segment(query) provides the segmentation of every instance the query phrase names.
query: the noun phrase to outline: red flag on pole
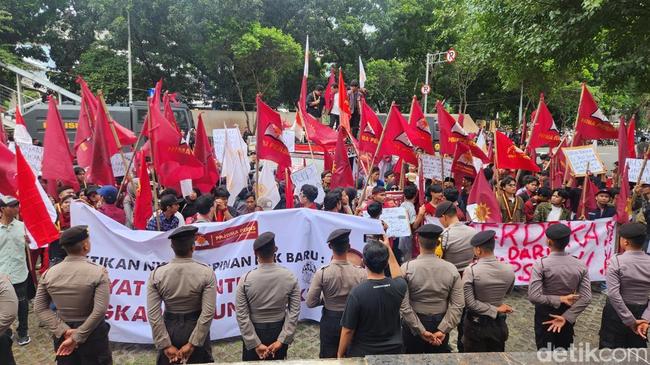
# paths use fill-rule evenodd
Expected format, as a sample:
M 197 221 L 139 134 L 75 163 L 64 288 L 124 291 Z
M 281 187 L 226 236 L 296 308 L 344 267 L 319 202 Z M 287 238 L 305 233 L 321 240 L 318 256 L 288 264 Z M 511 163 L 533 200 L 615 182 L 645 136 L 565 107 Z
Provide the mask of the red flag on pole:
M 175 99 L 175 95 L 170 95 L 170 94 L 166 92 L 163 97 L 163 109 L 164 107 L 163 113 L 168 122 L 176 129 L 179 134 L 181 134 L 181 131 L 175 118 L 173 110 L 171 106 L 171 99 Z
M 109 121 L 114 127 L 120 143 L 123 146 L 135 144 L 137 141 L 137 137 L 134 132 L 127 128 L 123 126 L 114 120 Z
M 219 172 L 216 164 L 216 160 L 205 129 L 202 114 L 199 114 L 196 135 L 195 144 L 193 152 L 195 157 L 203 164 L 204 170 L 203 176 L 193 180 L 193 185 L 201 190 L 201 192 L 209 192 L 215 185 L 219 178 Z
M 457 143 L 462 141 L 469 146 L 474 156 L 487 163 L 492 161 L 479 146 L 470 138 L 468 134 L 463 128 L 460 122 L 455 120 L 444 108 L 441 102 L 437 100 L 436 107 L 440 133 L 440 153 L 449 155 L 453 155 L 455 152 Z M 458 118 L 462 121 L 462 113 Z
M 148 219 L 152 216 L 153 212 L 152 204 L 153 196 L 149 176 L 145 154 L 140 154 L 138 172 L 139 185 L 136 191 L 136 195 L 133 220 L 135 229 L 145 229 L 147 224 Z
M 30 166 L 24 157 L 18 145 L 16 145 L 16 164 L 17 174 L 18 196 L 20 203 L 20 213 L 26 228 L 34 239 L 39 247 L 43 246 L 59 239 L 59 232 L 53 222 L 46 204 L 51 204 L 48 197 L 44 192 Z
M 393 104 L 391 107 L 388 118 L 384 127 L 384 137 L 380 146 L 378 156 L 396 155 L 403 159 L 408 163 L 413 164 L 417 164 L 417 158 L 413 150 L 413 146 L 404 130 L 408 127 L 408 123 L 401 113 L 397 105 Z
M 56 184 L 57 180 L 73 187 L 75 191 L 79 190 L 79 184 L 74 173 L 73 166 L 73 157 L 70 151 L 68 137 L 58 110 L 56 98 L 50 96 L 48 103 L 48 110 L 44 140 L 44 151 L 42 163 L 42 177 L 48 181 L 48 190 L 50 190 L 50 195 L 56 196 Z
M 433 142 L 431 132 L 427 121 L 416 96 L 413 96 L 407 129 L 406 130 L 408 137 L 415 147 L 421 148 L 425 152 L 429 154 L 434 154 Z
M 17 188 L 16 175 L 16 158 L 14 153 L 9 150 L 7 146 L 3 144 L 0 144 L 0 193 L 4 195 L 10 195 L 15 196 Z
M 299 110 L 298 119 L 304 119 L 302 124 L 307 132 L 308 140 L 322 146 L 332 146 L 336 144 L 337 138 L 337 132 L 331 128 L 321 123 L 317 120 L 310 114 Z
M 98 108 L 96 99 L 90 90 L 86 82 L 79 76 L 76 81 L 81 86 L 81 103 L 78 121 L 78 127 L 76 133 L 74 144 L 74 148 L 78 164 L 83 167 L 88 167 L 92 162 L 92 148 L 93 124 L 96 118 L 96 113 Z
M 618 135 L 619 133 L 618 140 L 618 159 L 619 175 L 621 170 L 625 164 L 628 157 L 629 150 L 628 145 L 628 138 L 627 134 L 628 130 L 626 126 L 625 120 L 622 115 L 619 120 Z
M 288 209 L 294 208 L 294 187 L 293 183 L 291 179 L 291 173 L 290 168 L 286 167 L 284 171 L 285 171 L 286 178 L 285 187 L 285 208 Z
M 5 131 L 3 122 L 1 120 L 0 123 L 0 144 L 7 145 L 7 136 Z
M 629 222 L 632 210 L 631 207 L 631 196 L 629 180 L 628 169 L 627 164 L 623 163 L 625 164 L 619 166 L 622 172 L 621 177 L 620 191 L 616 198 L 615 202 L 616 210 L 616 219 L 619 224 L 623 224 Z
M 627 135 L 628 157 L 631 158 L 637 158 L 636 153 L 636 147 L 635 133 L 636 123 L 634 114 L 631 118 L 627 127 Z M 619 165 L 620 169 L 622 165 Z
M 472 211 L 475 213 L 470 215 L 477 218 L 479 222 L 490 223 L 502 223 L 502 218 L 500 208 L 494 192 L 486 179 L 483 171 L 482 170 L 477 173 L 477 177 L 470 191 L 467 202 L 468 206 L 468 211 Z
M 336 83 L 336 72 L 334 68 L 332 68 L 330 74 L 328 81 L 328 83 L 325 89 L 324 95 L 325 99 L 325 104 L 324 108 L 329 111 L 330 111 L 333 105 L 333 102 L 334 94 L 332 90 L 332 86 Z
M 15 112 L 16 124 L 13 135 L 15 143 L 31 144 L 33 143 L 32 138 L 27 129 L 22 115 L 18 106 L 16 106 Z
M 339 187 L 347 187 L 354 186 L 354 180 L 347 152 L 346 140 L 347 132 L 341 127 L 338 128 L 338 137 L 335 149 L 335 154 L 332 168 L 332 172 L 330 188 L 333 189 Z
M 456 146 L 456 150 L 453 159 L 451 168 L 451 172 L 454 176 L 455 181 L 460 182 L 463 177 L 468 176 L 474 179 L 477 173 L 476 168 L 474 165 L 474 159 L 470 147 L 463 143 L 458 143 Z
M 259 94 L 256 98 L 257 108 L 257 158 L 270 160 L 278 163 L 278 169 L 283 169 L 291 166 L 291 160 L 289 152 L 282 138 L 282 123 L 280 115 L 263 102 Z
M 495 131 L 496 158 L 495 162 L 497 169 L 514 169 L 512 170 L 521 169 L 536 172 L 540 171 L 539 166 L 525 153 L 520 149 L 504 134 L 498 131 Z
M 535 112 L 534 117 L 531 117 L 534 123 L 528 145 L 528 149 L 533 149 L 544 146 L 554 147 L 558 145 L 560 141 L 560 137 L 559 132 L 551 114 L 544 100 L 544 95 L 541 94 L 538 108 Z
M 374 165 L 379 162 L 379 155 L 376 161 L 370 162 L 378 146 L 383 127 L 379 119 L 371 107 L 366 102 L 364 97 L 361 101 L 362 107 L 360 125 L 359 145 L 360 159 L 368 166 Z
M 115 180 L 113 174 L 111 162 L 111 157 L 113 154 L 109 146 L 109 140 L 115 144 L 113 135 L 110 129 L 109 119 L 103 107 L 103 100 L 100 94 L 100 108 L 97 112 L 97 117 L 93 126 L 93 139 L 91 151 L 92 155 L 91 163 L 88 170 L 88 181 L 98 185 L 115 185 Z
M 339 117 L 340 125 L 344 127 L 347 131 L 352 132 L 350 126 L 351 110 L 346 86 L 345 86 L 343 73 L 341 68 L 339 68 L 339 79 L 338 83 L 339 97 L 339 106 L 340 112 Z
M 587 190 L 582 192 L 582 197 L 585 197 L 580 200 L 577 210 L 578 218 L 583 219 L 587 216 L 590 211 L 597 209 L 596 196 L 599 189 L 587 175 L 583 178 L 586 179 L 585 183 L 582 188 Z
M 582 96 L 578 111 L 578 119 L 576 128 L 576 132 L 580 134 L 581 138 L 585 140 L 594 139 L 614 139 L 618 138 L 618 133 L 615 127 L 609 122 L 607 118 L 598 106 L 596 102 L 584 83 L 582 85 Z

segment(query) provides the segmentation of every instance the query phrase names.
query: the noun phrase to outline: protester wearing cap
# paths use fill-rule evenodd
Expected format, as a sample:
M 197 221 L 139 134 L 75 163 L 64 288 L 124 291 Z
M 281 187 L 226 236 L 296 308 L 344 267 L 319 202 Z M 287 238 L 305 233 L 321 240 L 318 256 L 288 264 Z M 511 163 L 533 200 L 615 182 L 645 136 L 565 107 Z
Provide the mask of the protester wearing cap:
M 108 310 L 110 281 L 106 268 L 85 259 L 92 249 L 87 225 L 77 225 L 62 232 L 59 240 L 67 255 L 65 259 L 45 272 L 40 280 L 34 301 L 34 311 L 44 327 L 53 334 L 58 364 L 112 364 L 112 356 L 108 341 L 109 325 L 104 321 Z M 56 313 L 52 309 L 52 303 L 56 308 Z
M 478 233 L 472 238 L 470 243 L 478 260 L 469 266 L 463 273 L 463 286 L 466 310 L 463 322 L 463 337 L 462 341 L 465 352 L 505 352 L 505 343 L 508 337 L 508 329 L 506 321 L 507 314 L 512 313 L 513 309 L 510 305 L 504 303 L 505 296 L 511 292 L 514 286 L 515 274 L 510 264 L 501 261 L 494 256 L 495 240 L 495 231 L 486 230 Z
M 11 326 L 17 317 L 18 307 L 18 300 L 14 289 L 8 276 L 0 273 L 0 364 L 15 365 L 12 349 L 12 335 Z
M 146 227 L 146 230 L 155 231 L 169 231 L 177 228 L 182 225 L 180 223 L 181 219 L 177 215 L 180 204 L 184 200 L 178 198 L 172 194 L 165 194 L 160 199 L 160 212 L 156 212 L 149 220 Z
M 300 289 L 297 280 L 291 271 L 275 263 L 275 256 L 277 249 L 275 242 L 275 235 L 271 232 L 264 232 L 253 242 L 253 247 L 258 264 L 257 268 L 245 274 L 238 283 L 236 298 L 236 306 L 237 320 L 242 337 L 243 344 L 242 361 L 257 361 L 261 359 L 270 359 L 281 360 L 286 358 L 288 347 L 292 342 L 295 334 L 301 304 Z
M 565 249 L 570 241 L 571 229 L 563 224 L 557 223 L 549 226 L 546 231 L 550 254 L 538 260 L 533 264 L 529 283 L 528 298 L 535 306 L 535 339 L 538 350 L 546 348 L 550 349 L 561 348 L 568 349 L 573 342 L 574 330 L 574 325 L 577 318 L 591 302 L 591 292 L 590 281 L 587 268 L 582 261 L 566 253 Z
M 616 210 L 615 206 L 611 204 L 612 198 L 612 192 L 608 189 L 605 188 L 598 191 L 596 195 L 596 201 L 597 205 L 596 209 L 587 213 L 587 219 L 590 220 L 612 217 L 616 215 Z
M 154 344 L 158 351 L 157 364 L 167 364 L 180 362 L 191 363 L 209 363 L 213 362 L 209 336 L 211 323 L 214 316 L 216 304 L 216 280 L 214 272 L 210 267 L 193 259 L 194 247 L 198 228 L 188 225 L 175 229 L 169 236 L 174 257 L 171 261 L 156 268 L 151 274 L 147 283 L 147 307 L 148 321 L 151 326 Z M 164 315 L 161 308 L 163 301 L 165 305 Z
M 310 309 L 323 304 L 322 316 L 320 322 L 320 358 L 336 358 L 341 330 L 340 322 L 347 298 L 351 290 L 367 277 L 364 269 L 353 265 L 347 261 L 347 255 L 350 248 L 350 229 L 336 229 L 330 233 L 327 239 L 327 243 L 332 252 L 332 259 L 330 263 L 320 268 L 313 276 L 310 287 L 306 296 L 306 304 Z
M 123 209 L 116 207 L 118 190 L 116 187 L 109 185 L 106 186 L 103 186 L 99 189 L 97 191 L 100 196 L 102 200 L 99 206 L 98 211 L 102 213 L 112 219 L 123 225 L 126 223 L 126 215 Z
M 402 326 L 402 332 L 405 349 L 405 353 L 413 354 L 420 353 L 450 353 L 448 333 L 460 323 L 464 305 L 464 301 L 461 277 L 453 264 L 439 258 L 435 253 L 443 229 L 439 226 L 431 224 L 425 224 L 416 230 L 420 251 L 420 255 L 414 260 L 405 263 L 401 266 L 401 270 L 408 285 L 408 289 L 400 310 L 403 319 Z
M 640 223 L 627 223 L 620 226 L 620 245 L 625 251 L 611 258 L 607 266 L 606 281 L 608 289 L 607 294 L 607 300 L 602 315 L 599 344 L 599 348 L 647 348 L 647 342 L 648 322 L 650 322 L 650 308 L 648 300 L 650 293 L 650 257 L 642 249 L 646 235 L 646 227 Z
M 18 314 L 17 343 L 22 346 L 28 344 L 31 340 L 28 334 L 28 314 L 29 310 L 28 305 L 29 300 L 28 295 L 28 279 L 29 281 L 26 253 L 27 244 L 25 232 L 25 224 L 17 219 L 19 212 L 19 201 L 13 196 L 5 195 L 0 198 L 0 274 L 8 275 L 18 298 Z

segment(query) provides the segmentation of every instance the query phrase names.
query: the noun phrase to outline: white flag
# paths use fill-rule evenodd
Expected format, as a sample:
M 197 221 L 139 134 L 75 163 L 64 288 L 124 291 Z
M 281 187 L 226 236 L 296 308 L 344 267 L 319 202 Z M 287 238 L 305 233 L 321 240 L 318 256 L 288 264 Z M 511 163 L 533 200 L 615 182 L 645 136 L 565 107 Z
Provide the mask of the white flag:
M 279 202 L 281 198 L 279 192 L 277 183 L 276 183 L 274 171 L 278 165 L 275 162 L 267 160 L 261 160 L 260 163 L 262 170 L 260 173 L 259 182 L 257 202 L 261 204 L 266 209 L 267 207 L 265 202 L 270 201 L 270 209 L 274 208 Z
M 228 205 L 232 206 L 235 202 L 237 196 L 242 190 L 248 186 L 248 175 L 250 168 L 246 151 L 243 144 L 236 148 L 232 148 L 228 144 L 228 138 L 226 133 L 226 141 L 225 145 L 230 147 L 225 148 L 224 159 L 222 166 L 222 174 L 226 179 L 226 187 L 230 194 L 228 201 Z
M 360 55 L 359 58 L 359 84 L 360 88 L 365 88 L 366 75 L 364 67 Z

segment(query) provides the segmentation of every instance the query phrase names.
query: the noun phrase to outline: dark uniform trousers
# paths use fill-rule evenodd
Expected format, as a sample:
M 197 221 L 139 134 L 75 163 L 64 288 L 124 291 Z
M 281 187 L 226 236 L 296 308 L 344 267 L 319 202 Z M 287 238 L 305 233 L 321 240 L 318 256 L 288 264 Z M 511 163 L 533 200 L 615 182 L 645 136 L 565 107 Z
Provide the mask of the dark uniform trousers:
M 284 320 L 281 321 L 268 323 L 253 323 L 256 333 L 262 344 L 268 346 L 276 341 L 282 330 L 284 324 Z M 243 343 L 242 361 L 258 361 L 262 360 L 258 356 L 254 348 L 248 351 Z M 264 360 L 282 360 L 286 359 L 288 347 L 288 344 L 283 344 L 281 348 L 275 353 L 275 357 L 268 358 Z
M 463 306 L 463 311 L 461 315 L 461 319 L 457 327 L 457 349 L 459 353 L 465 352 L 465 351 L 463 343 L 464 327 L 464 320 L 466 315 L 467 309 Z M 462 272 L 461 274 L 461 279 L 462 277 Z
M 196 325 L 201 312 L 196 312 L 181 314 L 165 312 L 164 317 L 165 326 L 169 335 L 172 345 L 179 349 L 183 346 L 188 343 L 190 337 Z M 214 361 L 210 344 L 209 334 L 205 340 L 203 346 L 199 347 L 195 347 L 187 362 L 188 364 L 197 363 L 210 363 Z M 156 364 L 161 365 L 171 364 L 168 359 L 163 350 L 159 350 Z
M 12 333 L 11 329 L 7 329 L 4 333 L 0 335 L 0 364 L 12 365 L 16 364 L 13 356 L 12 347 Z
M 465 352 L 501 352 L 505 351 L 505 342 L 507 341 L 509 333 L 506 321 L 506 315 L 499 313 L 495 319 L 488 316 L 474 314 L 468 311 L 466 312 L 463 324 L 463 336 L 462 341 Z
M 608 348 L 612 349 L 617 348 L 647 348 L 647 340 L 632 332 L 630 328 L 623 324 L 620 318 L 608 299 L 603 310 L 601 324 L 599 345 L 599 349 Z M 625 304 L 636 319 L 640 319 L 647 305 Z
M 449 336 L 445 336 L 443 343 L 439 346 L 434 346 L 425 341 L 418 335 L 414 335 L 406 323 L 402 323 L 402 332 L 404 345 L 406 354 L 442 353 L 450 353 L 451 349 L 449 346 Z M 438 327 L 444 316 L 444 314 L 430 315 L 416 314 L 427 331 L 434 333 L 438 331 Z
M 108 337 L 110 326 L 107 322 L 102 321 L 90 334 L 85 342 L 81 344 L 68 356 L 56 356 L 56 363 L 59 365 L 98 365 L 113 364 L 112 355 L 110 350 Z M 75 329 L 82 325 L 84 322 L 65 322 L 71 329 Z M 54 340 L 54 349 L 56 351 L 64 340 L 63 336 Z
M 562 315 L 569 307 L 563 303 L 557 309 L 551 306 L 535 304 L 534 324 L 536 345 L 538 350 L 545 349 L 552 349 L 561 348 L 568 349 L 573 342 L 574 334 L 574 324 L 570 323 L 567 321 L 559 333 L 549 332 L 548 329 L 549 325 L 541 324 L 552 319 L 551 314 L 556 315 Z
M 323 308 L 320 324 L 320 351 L 319 358 L 336 358 L 337 354 L 341 330 L 341 324 L 340 324 L 343 313 L 342 311 L 333 311 Z

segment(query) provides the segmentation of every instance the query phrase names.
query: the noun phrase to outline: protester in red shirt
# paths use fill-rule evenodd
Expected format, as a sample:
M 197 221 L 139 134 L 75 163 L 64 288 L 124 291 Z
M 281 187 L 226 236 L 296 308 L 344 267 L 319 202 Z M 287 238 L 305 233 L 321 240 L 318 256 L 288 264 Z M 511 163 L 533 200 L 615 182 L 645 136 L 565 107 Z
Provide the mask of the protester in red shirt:
M 225 187 L 219 187 L 214 190 L 214 194 L 215 200 L 214 202 L 216 211 L 215 218 L 215 222 L 222 222 L 230 220 L 238 215 L 236 211 L 232 206 L 228 206 L 228 201 L 230 194 Z
M 108 185 L 102 187 L 96 191 L 101 197 L 102 201 L 98 209 L 102 213 L 107 216 L 121 224 L 125 225 L 126 219 L 126 215 L 123 209 L 117 207 L 115 204 L 117 200 L 117 196 L 118 190 L 113 186 Z
M 528 223 L 533 221 L 534 217 L 535 211 L 539 203 L 550 201 L 549 200 L 552 194 L 552 190 L 546 187 L 542 187 L 537 190 L 536 195 L 534 195 L 524 203 L 524 213 L 526 217 L 526 222 Z
M 426 216 L 435 217 L 435 211 L 438 204 L 444 200 L 443 190 L 441 186 L 437 184 L 431 184 L 426 191 L 426 196 L 428 199 L 428 201 L 420 207 L 420 211 L 424 211 Z

